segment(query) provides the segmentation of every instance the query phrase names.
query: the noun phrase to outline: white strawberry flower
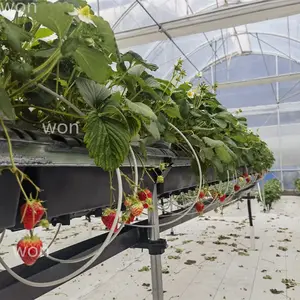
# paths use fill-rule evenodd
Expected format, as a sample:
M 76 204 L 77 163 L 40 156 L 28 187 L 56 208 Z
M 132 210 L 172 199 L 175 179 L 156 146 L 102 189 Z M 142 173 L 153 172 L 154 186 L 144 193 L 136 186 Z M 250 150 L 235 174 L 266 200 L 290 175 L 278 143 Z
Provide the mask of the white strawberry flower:
M 87 24 L 91 24 L 96 27 L 96 25 L 91 19 L 93 15 L 91 12 L 90 7 L 87 5 L 81 8 L 77 9 L 76 9 L 72 12 L 69 13 L 69 15 L 78 17 L 79 20 Z
M 187 97 L 191 99 L 194 98 L 195 94 L 195 92 L 191 90 L 187 92 Z

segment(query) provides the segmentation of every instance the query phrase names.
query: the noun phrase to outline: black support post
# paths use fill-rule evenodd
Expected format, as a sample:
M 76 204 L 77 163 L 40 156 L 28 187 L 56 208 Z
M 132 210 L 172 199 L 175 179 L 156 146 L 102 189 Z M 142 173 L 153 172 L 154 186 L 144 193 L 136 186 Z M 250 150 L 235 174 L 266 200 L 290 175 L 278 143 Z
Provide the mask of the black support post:
M 252 228 L 253 226 L 253 222 L 252 211 L 250 193 L 248 193 L 247 196 L 247 203 L 248 209 L 249 223 Z
M 250 193 L 251 192 L 247 193 L 247 198 L 246 196 L 247 201 L 248 213 L 250 229 L 250 234 L 251 250 L 255 250 L 255 236 L 253 222 L 252 209 L 251 204 L 251 200 L 256 198 L 253 195 L 252 197 Z

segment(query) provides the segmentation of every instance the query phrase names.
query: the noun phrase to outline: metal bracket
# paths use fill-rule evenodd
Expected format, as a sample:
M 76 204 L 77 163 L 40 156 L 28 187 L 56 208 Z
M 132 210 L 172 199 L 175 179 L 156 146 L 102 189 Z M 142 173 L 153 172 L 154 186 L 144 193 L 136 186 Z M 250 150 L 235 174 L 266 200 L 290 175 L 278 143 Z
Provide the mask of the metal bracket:
M 243 196 L 242 199 L 251 200 L 252 199 L 256 199 L 256 197 L 254 196 L 246 195 L 248 196 Z
M 148 249 L 150 255 L 162 255 L 167 247 L 168 246 L 167 243 L 166 239 L 162 239 L 154 240 L 147 239 L 147 240 L 141 242 L 134 246 L 133 248 Z

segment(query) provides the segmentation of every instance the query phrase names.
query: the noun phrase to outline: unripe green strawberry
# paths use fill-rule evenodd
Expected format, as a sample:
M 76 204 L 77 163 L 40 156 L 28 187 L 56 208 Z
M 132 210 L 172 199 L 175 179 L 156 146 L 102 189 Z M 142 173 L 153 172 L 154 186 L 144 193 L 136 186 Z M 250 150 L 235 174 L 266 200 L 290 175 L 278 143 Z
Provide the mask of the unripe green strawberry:
M 157 177 L 157 183 L 164 183 L 164 177 L 160 175 L 160 176 Z
M 40 221 L 39 225 L 44 228 L 48 229 L 50 225 L 49 221 L 46 219 L 44 219 Z

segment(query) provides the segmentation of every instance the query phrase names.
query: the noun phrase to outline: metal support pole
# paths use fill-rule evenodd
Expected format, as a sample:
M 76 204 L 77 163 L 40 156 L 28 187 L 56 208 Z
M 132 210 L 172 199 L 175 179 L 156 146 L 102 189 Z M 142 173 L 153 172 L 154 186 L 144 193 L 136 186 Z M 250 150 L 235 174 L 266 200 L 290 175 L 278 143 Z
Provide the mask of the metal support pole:
M 253 222 L 252 212 L 251 203 L 251 196 L 249 192 L 247 195 L 247 200 L 248 214 L 249 218 L 250 232 L 251 249 L 251 250 L 255 250 L 255 238 Z
M 283 169 L 283 165 L 282 148 L 281 129 L 280 110 L 280 99 L 279 82 L 276 82 L 276 94 L 277 112 L 277 125 L 278 133 L 279 151 L 279 155 L 280 173 L 280 177 L 282 190 L 284 191 L 284 186 Z M 279 74 L 278 69 L 278 56 L 276 56 L 276 75 L 278 75 Z
M 170 196 L 170 208 L 171 214 L 173 211 L 173 205 L 172 196 Z M 170 233 L 171 235 L 175 235 L 174 230 L 174 229 L 172 226 Z
M 152 288 L 152 292 L 153 300 L 163 300 L 163 289 L 162 272 L 162 268 L 161 255 L 150 255 L 151 266 Z M 153 225 L 155 226 L 151 228 L 150 233 L 150 239 L 151 241 L 155 241 L 159 240 L 160 236 L 159 225 L 158 206 L 157 189 L 157 184 L 154 185 L 152 200 L 153 198 L 153 209 L 149 215 L 149 224 Z

